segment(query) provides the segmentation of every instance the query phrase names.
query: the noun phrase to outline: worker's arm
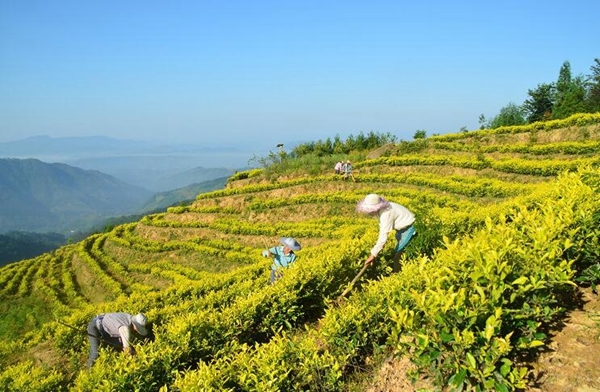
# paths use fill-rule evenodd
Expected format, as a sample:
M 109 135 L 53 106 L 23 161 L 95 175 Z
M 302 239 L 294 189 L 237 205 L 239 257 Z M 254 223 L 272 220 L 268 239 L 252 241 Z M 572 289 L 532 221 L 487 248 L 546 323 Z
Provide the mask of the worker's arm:
M 263 257 L 269 257 L 273 256 L 277 254 L 277 249 L 274 247 L 263 251 L 262 253 Z
M 371 249 L 369 257 L 365 260 L 365 264 L 371 264 L 376 257 L 386 244 L 388 238 L 388 234 L 393 230 L 393 221 L 388 214 L 382 214 L 379 219 L 380 219 L 380 223 L 379 234 L 377 241 L 373 248 Z
M 123 350 L 124 352 L 129 354 L 133 354 L 133 349 L 132 349 L 130 341 L 131 337 L 131 332 L 129 327 L 127 326 L 120 326 L 118 330 L 120 335 L 121 340 L 123 345 Z

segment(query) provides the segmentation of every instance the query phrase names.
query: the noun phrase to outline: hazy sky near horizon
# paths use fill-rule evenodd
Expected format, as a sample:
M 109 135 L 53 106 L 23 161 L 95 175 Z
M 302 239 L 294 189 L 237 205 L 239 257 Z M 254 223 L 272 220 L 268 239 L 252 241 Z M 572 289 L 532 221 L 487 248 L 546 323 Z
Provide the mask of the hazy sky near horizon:
M 595 58 L 600 58 L 600 4 L 597 0 L 549 1 L 331 1 L 237 1 L 63 1 L 0 0 L 0 143 L 38 135 L 61 137 L 102 135 L 115 138 L 177 143 L 197 143 L 211 146 L 255 142 L 271 145 L 369 132 L 389 132 L 404 140 L 411 140 L 416 130 L 425 130 L 428 135 L 478 128 L 481 113 L 490 119 L 509 103 L 523 104 L 529 88 L 556 81 L 562 63 L 569 60 L 573 75 L 589 75 Z

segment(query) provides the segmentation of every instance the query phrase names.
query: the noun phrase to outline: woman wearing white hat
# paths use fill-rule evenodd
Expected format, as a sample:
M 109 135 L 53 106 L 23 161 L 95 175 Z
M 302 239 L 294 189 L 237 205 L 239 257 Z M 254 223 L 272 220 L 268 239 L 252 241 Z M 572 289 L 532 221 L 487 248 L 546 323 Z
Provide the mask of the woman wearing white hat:
M 357 204 L 357 211 L 373 216 L 378 216 L 380 229 L 378 240 L 370 252 L 369 257 L 365 260 L 365 265 L 371 264 L 386 244 L 389 232 L 396 229 L 396 238 L 398 242 L 395 249 L 394 262 L 394 271 L 398 271 L 400 267 L 398 263 L 403 250 L 409 242 L 415 233 L 413 224 L 415 220 L 414 214 L 405 207 L 394 202 L 390 202 L 376 194 L 369 194 Z
M 282 270 L 289 267 L 296 259 L 296 254 L 293 252 L 301 249 L 301 245 L 292 237 L 282 237 L 280 240 L 281 245 L 263 251 L 262 254 L 265 257 L 273 256 L 273 263 L 271 267 L 270 282 L 272 284 L 278 279 L 283 276 Z

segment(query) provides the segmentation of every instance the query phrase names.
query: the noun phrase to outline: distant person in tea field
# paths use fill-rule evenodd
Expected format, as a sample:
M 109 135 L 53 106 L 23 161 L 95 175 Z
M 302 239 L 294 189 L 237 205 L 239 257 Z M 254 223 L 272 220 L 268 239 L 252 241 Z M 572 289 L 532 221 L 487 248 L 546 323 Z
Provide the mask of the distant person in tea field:
M 146 316 L 141 313 L 134 315 L 128 313 L 119 312 L 111 313 L 101 314 L 93 318 L 88 325 L 87 332 L 90 344 L 90 351 L 87 365 L 88 369 L 92 367 L 99 354 L 99 347 L 101 342 L 122 350 L 124 352 L 131 355 L 135 353 L 131 345 L 131 341 L 134 332 L 142 336 L 147 336 L 149 333 L 149 328 Z
M 334 168 L 335 174 L 338 175 L 342 173 L 342 166 L 343 166 L 341 161 L 339 161 L 335 164 Z
M 353 167 L 349 159 L 343 164 L 342 169 L 342 171 L 344 175 L 343 179 L 346 180 L 351 178 L 354 182 L 356 181 L 353 174 Z
M 273 257 L 273 263 L 271 267 L 270 278 L 270 284 L 272 284 L 283 276 L 283 270 L 287 268 L 296 261 L 296 254 L 293 252 L 301 249 L 301 245 L 292 237 L 282 237 L 280 240 L 281 245 L 273 247 L 263 251 L 262 254 L 265 257 Z
M 395 249 L 393 270 L 396 272 L 400 270 L 399 262 L 402 252 L 415 234 L 415 229 L 413 225 L 415 221 L 415 217 L 413 213 L 405 207 L 394 202 L 390 202 L 376 194 L 369 194 L 357 204 L 357 211 L 372 216 L 378 217 L 379 223 L 379 236 L 376 243 L 371 250 L 369 257 L 365 260 L 365 265 L 371 264 L 386 244 L 389 232 L 396 230 L 395 236 L 397 240 L 397 244 Z

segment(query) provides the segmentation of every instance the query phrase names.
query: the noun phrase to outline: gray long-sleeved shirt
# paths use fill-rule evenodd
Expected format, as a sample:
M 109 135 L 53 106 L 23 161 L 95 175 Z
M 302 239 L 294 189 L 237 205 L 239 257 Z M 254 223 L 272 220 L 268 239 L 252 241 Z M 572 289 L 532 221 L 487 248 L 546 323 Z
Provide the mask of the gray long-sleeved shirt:
M 131 336 L 132 322 L 132 315 L 128 313 L 118 312 L 120 313 L 108 313 L 104 314 L 102 322 L 102 326 L 104 331 L 110 336 L 116 338 L 120 338 L 124 348 L 129 347 L 130 343 Z

